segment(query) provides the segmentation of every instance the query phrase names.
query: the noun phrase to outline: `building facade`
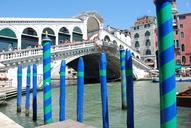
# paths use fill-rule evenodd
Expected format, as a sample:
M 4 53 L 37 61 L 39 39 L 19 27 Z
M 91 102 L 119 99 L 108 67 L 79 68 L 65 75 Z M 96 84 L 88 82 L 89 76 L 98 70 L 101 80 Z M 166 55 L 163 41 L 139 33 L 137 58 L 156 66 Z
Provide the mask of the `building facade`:
M 184 14 L 177 14 L 177 21 L 178 19 L 177 25 L 177 29 L 174 29 L 174 33 L 175 41 L 174 39 L 175 45 L 176 61 L 177 64 L 180 64 L 184 66 L 191 66 L 191 13 L 186 13 Z
M 156 50 L 156 29 L 157 27 L 156 22 L 156 18 L 151 16 L 143 16 L 145 17 L 138 18 L 136 22 L 133 24 L 135 25 L 130 28 L 131 36 L 132 39 L 131 42 L 132 47 L 133 47 L 140 53 L 141 57 L 142 60 L 148 65 L 152 67 L 155 67 L 156 65 L 156 58 L 155 54 Z
M 20 49 L 33 48 L 43 44 L 41 44 L 41 43 L 46 31 L 48 32 L 48 37 L 52 40 L 52 44 L 50 45 L 56 45 L 64 43 L 81 41 L 90 39 L 92 35 L 93 35 L 101 29 L 103 28 L 103 20 L 98 14 L 89 12 L 91 13 L 84 13 L 72 18 L 0 18 L 0 51 L 4 51 L 16 49 Z

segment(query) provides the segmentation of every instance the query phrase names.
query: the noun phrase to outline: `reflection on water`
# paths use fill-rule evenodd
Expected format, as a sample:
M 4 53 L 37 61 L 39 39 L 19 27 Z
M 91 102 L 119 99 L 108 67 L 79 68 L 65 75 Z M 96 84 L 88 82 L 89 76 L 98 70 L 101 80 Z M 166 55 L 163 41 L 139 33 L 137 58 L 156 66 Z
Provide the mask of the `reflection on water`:
M 135 83 L 135 128 L 160 128 L 160 124 L 159 97 L 159 89 L 158 84 L 151 83 L 150 81 L 139 81 Z M 85 94 L 84 119 L 84 123 L 100 128 L 102 125 L 100 89 L 100 84 L 90 84 L 85 86 Z M 126 111 L 121 110 L 120 83 L 116 81 L 116 83 L 108 83 L 109 107 L 109 119 L 111 128 L 126 128 Z M 38 120 L 35 124 L 32 120 L 32 108 L 30 111 L 30 117 L 25 117 L 24 111 L 25 97 L 23 96 L 22 102 L 23 106 L 22 107 L 23 109 L 21 114 L 16 114 L 16 99 L 13 99 L 8 102 L 8 106 L 4 107 L 0 107 L 0 111 L 4 113 L 12 119 L 21 125 L 28 128 L 32 128 L 35 126 L 43 124 L 43 102 L 42 100 L 43 96 L 42 92 L 38 92 Z M 70 86 L 66 87 L 67 93 L 66 113 L 67 119 L 71 119 L 76 120 L 76 96 L 77 89 L 76 91 L 76 86 Z M 190 128 L 191 124 L 190 120 L 191 114 L 191 109 L 187 108 L 177 107 L 178 119 L 178 128 Z M 59 88 L 53 88 L 52 92 L 53 116 L 53 121 L 55 122 L 59 120 Z M 178 83 L 177 87 L 177 91 L 180 92 L 186 89 L 190 83 Z

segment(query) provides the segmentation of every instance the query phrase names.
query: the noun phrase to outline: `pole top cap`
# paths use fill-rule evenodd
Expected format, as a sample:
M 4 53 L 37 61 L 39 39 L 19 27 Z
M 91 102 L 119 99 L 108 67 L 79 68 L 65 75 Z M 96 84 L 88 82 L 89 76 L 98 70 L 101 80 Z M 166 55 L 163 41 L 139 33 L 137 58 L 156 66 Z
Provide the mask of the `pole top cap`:
M 43 37 L 43 42 L 51 42 L 51 40 L 48 35 L 48 31 L 45 32 L 45 37 Z
M 172 2 L 172 0 L 154 0 L 152 1 L 156 4 L 161 4 L 165 2 Z

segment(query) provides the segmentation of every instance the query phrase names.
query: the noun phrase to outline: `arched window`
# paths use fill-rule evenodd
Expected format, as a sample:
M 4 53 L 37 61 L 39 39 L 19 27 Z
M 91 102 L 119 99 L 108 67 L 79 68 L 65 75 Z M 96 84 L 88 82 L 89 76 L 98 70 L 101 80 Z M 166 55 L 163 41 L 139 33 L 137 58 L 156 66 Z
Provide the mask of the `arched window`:
M 0 51 L 3 51 L 12 50 L 16 48 L 17 48 L 17 38 L 15 32 L 8 28 L 5 28 L 1 30 L 0 33 Z
M 117 46 L 117 43 L 114 39 L 113 44 L 115 46 Z
M 106 42 L 110 42 L 110 40 L 109 36 L 106 35 L 104 38 L 105 43 Z
M 135 48 L 139 48 L 140 46 L 139 41 L 136 41 L 135 44 Z
M 149 37 L 150 36 L 150 32 L 148 31 L 145 32 L 145 37 Z
M 186 63 L 186 57 L 184 56 L 182 56 L 182 62 L 185 63 Z
M 42 34 L 42 40 L 45 36 L 46 32 L 48 32 L 48 36 L 51 40 L 51 45 L 55 45 L 56 44 L 55 41 L 55 35 L 54 31 L 50 28 L 44 28 Z
M 26 28 L 25 30 L 24 28 L 21 38 L 21 47 L 22 49 L 29 48 L 35 48 L 33 47 L 38 46 L 38 39 L 39 39 L 36 31 L 32 28 Z
M 124 49 L 124 46 L 120 45 L 120 49 Z
M 151 50 L 149 49 L 146 50 L 146 55 L 151 55 Z
M 185 46 L 186 45 L 182 44 L 182 51 L 185 51 Z
M 83 35 L 81 29 L 79 27 L 75 27 L 73 30 L 73 42 L 79 41 L 83 41 Z
M 64 43 L 68 43 L 70 41 L 70 37 L 71 37 L 67 28 L 63 27 L 59 30 L 58 36 L 59 34 L 58 40 L 59 38 L 59 43 L 58 41 L 59 44 Z
M 151 43 L 149 39 L 147 39 L 145 45 L 147 46 L 151 46 Z
M 134 36 L 135 39 L 139 38 L 139 34 L 137 32 Z

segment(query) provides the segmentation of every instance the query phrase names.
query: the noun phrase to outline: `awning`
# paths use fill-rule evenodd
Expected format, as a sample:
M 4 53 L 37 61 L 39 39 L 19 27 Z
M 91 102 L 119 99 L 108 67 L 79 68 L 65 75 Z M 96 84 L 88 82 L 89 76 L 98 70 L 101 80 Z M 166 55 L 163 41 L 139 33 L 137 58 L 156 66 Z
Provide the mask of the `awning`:
M 177 70 L 181 69 L 182 66 L 180 65 L 175 65 L 175 70 Z

